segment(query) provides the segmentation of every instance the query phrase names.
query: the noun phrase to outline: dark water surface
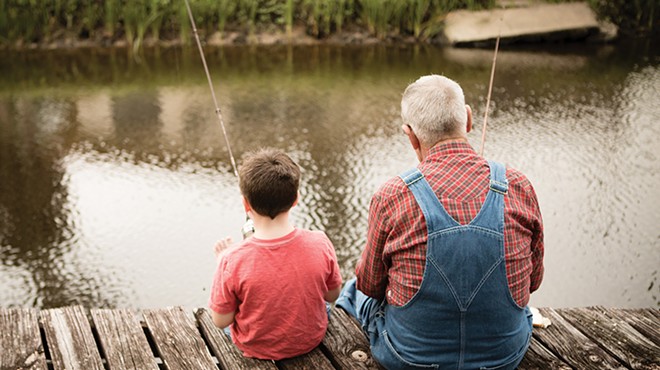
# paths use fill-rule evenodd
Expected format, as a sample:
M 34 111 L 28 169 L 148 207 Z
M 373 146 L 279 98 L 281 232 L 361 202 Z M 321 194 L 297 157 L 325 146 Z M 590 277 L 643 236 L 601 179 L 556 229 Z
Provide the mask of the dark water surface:
M 0 306 L 50 307 L 78 303 L 92 307 L 154 307 L 170 305 L 205 306 L 214 266 L 212 244 L 226 234 L 238 239 L 244 216 L 237 186 L 196 49 L 148 51 L 139 63 L 122 50 L 2 52 L 0 70 Z M 660 264 L 660 58 L 649 42 L 616 46 L 554 45 L 532 50 L 503 46 L 499 55 L 485 155 L 523 170 L 535 185 L 544 217 L 546 232 L 546 276 L 541 289 L 531 297 L 534 306 L 576 306 L 659 307 L 658 268 Z M 492 51 L 423 47 L 309 47 L 206 49 L 206 53 L 235 156 L 264 145 L 285 149 L 303 167 L 302 197 L 292 216 L 299 227 L 325 230 L 335 244 L 345 279 L 351 276 L 363 245 L 370 196 L 383 181 L 417 163 L 400 130 L 399 99 L 405 86 L 422 74 L 442 73 L 460 82 L 475 113 L 476 127 L 469 140 L 478 149 Z

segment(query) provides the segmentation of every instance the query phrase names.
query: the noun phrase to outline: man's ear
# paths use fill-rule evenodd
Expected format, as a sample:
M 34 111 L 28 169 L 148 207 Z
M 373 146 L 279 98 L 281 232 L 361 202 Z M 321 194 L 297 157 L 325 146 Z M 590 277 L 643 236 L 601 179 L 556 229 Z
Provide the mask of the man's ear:
M 472 111 L 470 106 L 466 104 L 465 107 L 466 107 L 467 115 L 466 129 L 466 133 L 469 133 L 472 129 L 473 122 L 472 117 Z
M 419 140 L 418 138 L 410 126 L 406 124 L 402 125 L 403 132 L 408 136 L 408 137 L 412 147 L 416 151 L 420 150 L 421 145 Z

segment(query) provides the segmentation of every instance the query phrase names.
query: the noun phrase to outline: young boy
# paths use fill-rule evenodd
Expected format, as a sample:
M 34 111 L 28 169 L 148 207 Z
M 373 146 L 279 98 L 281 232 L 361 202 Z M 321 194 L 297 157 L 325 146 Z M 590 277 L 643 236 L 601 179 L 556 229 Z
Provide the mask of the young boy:
M 321 342 L 328 325 L 328 318 L 325 302 L 333 302 L 337 299 L 342 282 L 333 245 L 322 231 L 310 231 L 294 228 L 289 221 L 289 210 L 297 204 L 300 169 L 284 152 L 273 149 L 263 149 L 248 155 L 239 172 L 241 191 L 246 212 L 253 221 L 255 231 L 252 236 L 230 247 L 230 238 L 218 242 L 215 248 L 219 263 L 214 277 L 209 305 L 215 325 L 223 329 L 230 325 L 232 340 L 246 357 L 274 360 L 293 357 L 309 352 Z

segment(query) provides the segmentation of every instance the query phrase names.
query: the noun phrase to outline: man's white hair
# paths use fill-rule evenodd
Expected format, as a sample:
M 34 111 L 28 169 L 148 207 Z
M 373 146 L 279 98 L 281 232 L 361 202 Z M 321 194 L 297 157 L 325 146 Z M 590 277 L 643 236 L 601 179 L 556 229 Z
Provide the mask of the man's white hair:
M 460 86 L 451 79 L 438 75 L 428 75 L 421 77 L 406 88 L 401 101 L 401 116 L 404 124 L 409 125 L 423 145 L 430 147 L 442 139 L 458 135 L 466 135 L 467 114 L 463 92 Z

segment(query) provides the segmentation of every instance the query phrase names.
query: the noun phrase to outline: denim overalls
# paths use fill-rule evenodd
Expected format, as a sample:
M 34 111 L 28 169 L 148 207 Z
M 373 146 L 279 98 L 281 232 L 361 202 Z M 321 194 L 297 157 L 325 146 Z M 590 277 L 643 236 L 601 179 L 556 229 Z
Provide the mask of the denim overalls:
M 504 197 L 508 188 L 504 164 L 489 162 L 491 175 L 490 188 L 480 213 L 467 225 L 461 225 L 449 216 L 424 177 L 416 168 L 400 176 L 412 192 L 424 215 L 428 231 L 426 266 L 420 289 L 412 299 L 402 307 L 392 306 L 368 297 L 355 289 L 354 281 L 349 282 L 342 295 L 353 295 L 340 298 L 337 304 L 345 308 L 347 300 L 353 307 L 346 310 L 359 319 L 370 338 L 373 357 L 388 369 L 407 369 L 430 368 L 453 369 L 514 369 L 525 355 L 531 336 L 532 324 L 530 310 L 518 306 L 510 295 L 504 259 Z

